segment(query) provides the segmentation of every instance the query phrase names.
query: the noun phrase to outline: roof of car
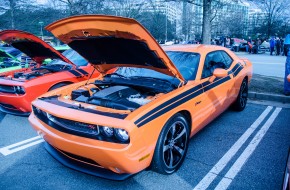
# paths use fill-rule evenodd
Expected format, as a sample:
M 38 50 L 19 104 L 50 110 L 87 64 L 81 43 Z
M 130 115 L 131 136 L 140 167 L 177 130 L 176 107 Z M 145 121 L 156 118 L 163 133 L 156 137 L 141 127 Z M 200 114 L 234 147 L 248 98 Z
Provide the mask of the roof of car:
M 179 44 L 177 45 L 172 45 L 168 46 L 164 45 L 161 47 L 166 51 L 180 51 L 189 52 L 204 53 L 217 50 L 225 50 L 226 48 L 219 46 L 212 45 L 194 44 Z

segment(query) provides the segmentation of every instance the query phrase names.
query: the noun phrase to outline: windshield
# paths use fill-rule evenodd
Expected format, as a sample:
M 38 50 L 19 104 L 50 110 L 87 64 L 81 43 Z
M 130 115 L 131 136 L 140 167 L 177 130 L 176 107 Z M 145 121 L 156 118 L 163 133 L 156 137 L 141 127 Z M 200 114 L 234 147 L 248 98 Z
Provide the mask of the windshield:
M 85 66 L 89 63 L 86 60 L 75 51 L 71 49 L 64 51 L 62 54 L 77 66 Z M 61 60 L 57 59 L 49 63 L 49 65 L 54 64 L 67 64 L 67 63 Z
M 168 51 L 170 52 L 166 52 L 169 57 L 174 64 L 185 79 L 186 81 L 191 80 L 195 80 L 196 75 L 199 63 L 200 57 L 201 56 L 197 53 L 187 52 L 178 52 Z M 115 73 L 122 75 L 129 78 L 134 77 L 149 77 L 162 79 L 167 80 L 175 84 L 180 82 L 177 78 L 149 69 L 143 68 L 125 67 L 121 67 L 117 69 Z
M 8 53 L 13 56 L 16 57 L 22 53 L 20 50 L 12 48 L 10 48 L 6 50 L 7 52 Z

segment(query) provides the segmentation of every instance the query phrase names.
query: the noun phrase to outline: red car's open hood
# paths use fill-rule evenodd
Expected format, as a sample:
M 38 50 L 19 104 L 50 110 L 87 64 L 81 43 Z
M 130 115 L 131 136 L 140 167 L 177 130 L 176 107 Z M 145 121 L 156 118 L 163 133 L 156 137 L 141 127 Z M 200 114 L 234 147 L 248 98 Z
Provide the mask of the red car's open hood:
M 20 51 L 24 53 L 38 63 L 42 63 L 45 59 L 49 58 L 54 59 L 60 59 L 68 63 L 73 64 L 73 63 L 60 53 L 48 44 L 39 38 L 32 34 L 23 31 L 17 30 L 5 30 L 0 32 L 0 40 L 1 40 L 11 45 L 15 48 L 19 49 Z
M 101 72 L 105 72 L 116 67 L 129 66 L 146 68 L 158 71 L 171 76 L 175 76 L 182 81 L 184 81 L 183 77 L 163 50 L 147 30 L 139 23 L 136 20 L 127 18 L 101 15 L 83 15 L 71 17 L 57 21 L 47 26 L 46 29 L 51 32 L 62 41 L 67 44 L 85 58 Z

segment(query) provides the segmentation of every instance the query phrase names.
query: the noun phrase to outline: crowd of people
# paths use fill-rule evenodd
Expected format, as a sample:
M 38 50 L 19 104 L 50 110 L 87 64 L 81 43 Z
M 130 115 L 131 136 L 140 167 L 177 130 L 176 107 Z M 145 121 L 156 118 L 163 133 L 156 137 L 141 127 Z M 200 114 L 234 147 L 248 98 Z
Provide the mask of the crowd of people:
M 273 52 L 275 52 L 275 55 L 281 55 L 279 54 L 285 55 L 284 41 L 283 38 L 276 37 L 275 39 L 275 37 L 271 37 L 270 42 L 270 55 L 273 55 Z

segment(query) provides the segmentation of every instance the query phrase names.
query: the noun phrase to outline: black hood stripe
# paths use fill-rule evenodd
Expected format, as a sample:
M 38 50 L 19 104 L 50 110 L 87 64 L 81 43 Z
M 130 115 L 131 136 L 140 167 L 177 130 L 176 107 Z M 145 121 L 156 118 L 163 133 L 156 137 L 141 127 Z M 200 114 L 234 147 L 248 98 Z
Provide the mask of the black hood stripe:
M 82 74 L 81 74 L 75 70 L 67 70 L 75 76 L 78 77 L 82 76 Z
M 170 104 L 181 99 L 189 94 L 190 94 L 200 89 L 201 87 L 202 89 L 202 85 L 200 84 L 195 87 L 184 92 L 169 100 L 163 103 L 147 113 L 141 117 L 137 120 L 136 119 L 135 124 L 140 122 L 149 116 L 160 110 Z
M 123 119 L 127 117 L 127 114 L 123 114 L 115 113 L 104 112 L 87 108 L 81 107 L 74 105 L 63 102 L 58 100 L 58 97 L 54 96 L 50 96 L 52 97 L 45 97 L 39 98 L 40 100 L 56 105 L 72 109 L 77 110 L 84 112 L 92 113 L 104 116 L 112 117 L 120 119 Z
M 213 83 L 211 83 L 208 81 L 203 82 L 203 83 L 196 86 L 191 89 L 186 91 L 171 99 L 163 103 L 147 113 L 138 119 L 134 122 L 138 127 L 140 127 L 144 125 L 162 115 L 180 105 L 196 97 L 204 92 L 205 92 L 221 84 L 230 80 L 231 78 L 232 77 L 228 76 L 227 77 L 215 79 Z M 239 63 L 237 63 L 229 72 L 229 76 L 231 73 L 235 77 L 243 68 L 243 66 Z M 185 98 L 183 97 L 188 96 Z M 171 105 L 169 104 L 174 103 Z
M 88 75 L 88 72 L 84 71 L 86 70 L 80 69 L 76 69 L 76 70 L 84 75 Z

